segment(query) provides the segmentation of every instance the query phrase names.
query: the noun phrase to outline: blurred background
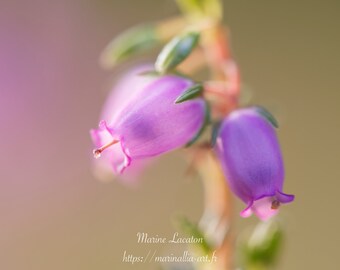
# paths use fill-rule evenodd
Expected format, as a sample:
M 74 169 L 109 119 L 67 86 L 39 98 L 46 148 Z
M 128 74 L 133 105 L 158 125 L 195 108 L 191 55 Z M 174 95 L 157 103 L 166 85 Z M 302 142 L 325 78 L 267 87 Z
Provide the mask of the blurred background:
M 184 214 L 194 221 L 198 221 L 202 211 L 203 195 L 201 183 L 198 179 L 183 179 L 186 165 L 176 152 L 166 155 L 145 175 L 139 188 L 130 189 L 118 182 L 103 183 L 96 180 L 91 172 L 92 146 L 88 130 L 97 126 L 99 114 L 112 78 L 121 71 L 122 66 L 110 72 L 100 70 L 97 57 L 112 37 L 126 28 L 140 22 L 157 20 L 179 14 L 173 0 L 100 0 L 61 0 L 57 1 L 35 0 L 28 1 L 12 0 L 0 0 L 0 150 L 0 270 L 73 269 L 159 269 L 157 264 L 123 264 L 122 259 L 124 249 L 136 255 L 145 255 L 146 246 L 136 244 L 136 233 L 141 231 L 170 237 L 175 230 L 170 220 L 176 212 Z M 340 2 L 335 0 L 317 1 L 244 1 L 224 1 L 226 22 L 232 31 L 232 46 L 234 55 L 240 66 L 243 80 L 254 93 L 254 103 L 262 104 L 272 110 L 281 124 L 279 135 L 286 163 L 286 177 L 285 192 L 296 194 L 296 202 L 283 208 L 280 216 L 285 228 L 285 244 L 278 269 L 337 269 L 340 219 L 337 201 L 340 185 L 339 154 L 340 118 L 340 66 Z M 244 206 L 238 202 L 235 212 L 235 231 L 239 232 L 257 222 L 255 218 L 241 219 L 237 214 Z M 167 246 L 156 246 L 161 252 L 167 250 Z

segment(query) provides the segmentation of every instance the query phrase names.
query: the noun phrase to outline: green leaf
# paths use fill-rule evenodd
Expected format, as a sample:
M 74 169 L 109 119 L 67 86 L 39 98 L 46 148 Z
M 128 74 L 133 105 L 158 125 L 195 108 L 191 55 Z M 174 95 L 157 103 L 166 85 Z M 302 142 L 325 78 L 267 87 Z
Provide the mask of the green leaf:
M 203 15 L 204 13 L 204 1 L 200 0 L 178 0 L 176 1 L 181 10 L 185 13 L 198 13 Z
M 211 146 L 213 147 L 215 146 L 218 135 L 219 130 L 222 123 L 222 121 L 217 121 L 219 122 L 214 123 L 212 127 L 211 142 Z
M 182 35 L 173 38 L 169 43 L 167 43 L 158 56 L 155 65 L 155 69 L 159 72 L 163 74 L 173 69 L 187 58 L 195 47 L 197 46 L 199 40 L 200 34 L 197 32 L 188 32 Z
M 176 0 L 178 6 L 183 13 L 188 15 L 197 19 L 201 19 L 205 17 L 208 17 L 216 19 L 221 19 L 222 15 L 222 10 L 221 1 L 219 0 Z
M 268 110 L 261 106 L 256 106 L 255 108 L 257 112 L 267 120 L 267 121 L 273 125 L 273 127 L 277 128 L 279 127 L 278 122 L 275 118 Z
M 144 71 L 138 74 L 140 76 L 144 76 L 157 77 L 161 75 L 157 72 L 158 71 L 153 70 L 146 70 L 148 71 Z
M 176 104 L 181 103 L 185 101 L 193 99 L 197 97 L 201 96 L 203 90 L 203 86 L 200 84 L 196 84 L 190 87 L 181 94 L 175 101 Z
M 197 141 L 203 133 L 208 125 L 210 124 L 211 115 L 210 114 L 210 106 L 208 102 L 206 100 L 205 102 L 205 115 L 204 124 L 203 122 L 202 126 L 198 132 L 191 141 L 189 141 L 186 145 L 186 147 L 189 147 Z
M 195 239 L 200 240 L 200 243 L 194 244 L 195 245 L 199 248 L 201 249 L 204 254 L 208 254 L 212 252 L 214 250 L 213 249 L 206 239 L 203 233 L 196 224 L 194 224 L 185 217 L 178 217 L 177 219 L 177 223 L 182 232 L 188 236 L 188 237 L 192 237 Z
M 160 43 L 160 41 L 156 33 L 156 27 L 152 24 L 143 24 L 129 29 L 119 35 L 109 43 L 109 44 L 104 50 L 101 56 L 101 63 L 105 68 L 109 68 L 113 67 L 117 63 L 122 61 L 141 52 L 154 47 Z
M 270 220 L 268 221 L 259 223 L 255 228 L 247 241 L 244 246 L 243 253 L 244 258 L 247 265 L 250 269 L 254 266 L 266 266 L 265 269 L 269 266 L 273 266 L 277 259 L 282 244 L 283 234 L 278 222 L 274 220 Z

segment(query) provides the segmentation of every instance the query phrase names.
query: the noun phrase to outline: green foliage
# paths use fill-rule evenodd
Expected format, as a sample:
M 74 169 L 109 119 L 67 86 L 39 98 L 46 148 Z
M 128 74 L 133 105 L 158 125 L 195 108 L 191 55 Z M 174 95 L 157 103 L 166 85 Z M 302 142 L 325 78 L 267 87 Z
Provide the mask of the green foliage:
M 158 57 L 155 64 L 155 68 L 159 73 L 163 74 L 172 70 L 187 58 L 198 43 L 200 35 L 198 32 L 186 32 L 186 33 L 175 37 L 168 43 L 164 47 Z
M 101 61 L 102 65 L 106 68 L 110 68 L 122 61 L 128 59 L 128 58 L 146 50 L 154 47 L 162 42 L 158 38 L 156 32 L 156 27 L 152 24 L 141 24 L 143 25 L 136 26 L 125 31 L 112 40 L 102 53 L 101 57 Z
M 186 147 L 188 147 L 195 143 L 201 136 L 205 130 L 208 125 L 210 124 L 211 120 L 211 111 L 209 103 L 206 100 L 205 102 L 205 117 L 204 122 L 202 126 L 198 132 L 192 140 L 186 144 Z
M 270 123 L 274 126 L 273 127 L 277 128 L 279 127 L 278 122 L 275 118 L 268 110 L 263 107 L 259 106 L 256 106 L 256 111 L 262 116 Z
M 214 147 L 215 146 L 218 135 L 219 129 L 222 123 L 222 121 L 217 121 L 219 122 L 215 122 L 212 126 L 211 140 L 210 142 L 212 147 Z
M 176 220 L 180 230 L 189 237 L 192 237 L 196 239 L 202 239 L 201 243 L 194 244 L 196 247 L 202 251 L 202 253 L 207 254 L 211 253 L 213 250 L 212 248 L 205 238 L 205 237 L 203 233 L 196 224 L 195 224 L 190 221 L 185 217 L 178 217 L 177 220 Z
M 177 0 L 176 2 L 183 13 L 189 15 L 191 18 L 196 19 L 203 19 L 201 18 L 207 17 L 215 19 L 220 19 L 222 16 L 222 9 L 221 5 L 220 0 Z
M 183 93 L 177 98 L 175 102 L 176 104 L 181 103 L 185 101 L 193 99 L 202 95 L 203 87 L 201 84 L 196 84 L 190 87 Z
M 282 231 L 278 223 L 274 220 L 270 220 L 268 221 L 259 223 L 255 228 L 250 236 L 247 240 L 243 245 L 242 251 L 242 255 L 245 265 L 245 269 L 266 269 L 274 265 L 276 261 L 282 244 L 283 236 Z

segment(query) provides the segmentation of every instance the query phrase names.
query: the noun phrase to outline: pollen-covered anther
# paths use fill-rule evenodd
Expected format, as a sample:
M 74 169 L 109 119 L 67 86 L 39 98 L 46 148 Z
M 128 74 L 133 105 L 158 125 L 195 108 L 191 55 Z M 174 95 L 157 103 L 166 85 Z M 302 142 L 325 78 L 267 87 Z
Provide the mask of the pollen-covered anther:
M 271 209 L 275 210 L 279 208 L 280 206 L 280 202 L 277 200 L 273 200 L 271 205 Z
M 119 142 L 118 140 L 114 140 L 109 143 L 101 147 L 94 150 L 93 149 L 93 154 L 96 159 L 100 158 L 102 152 L 106 149 L 115 144 Z

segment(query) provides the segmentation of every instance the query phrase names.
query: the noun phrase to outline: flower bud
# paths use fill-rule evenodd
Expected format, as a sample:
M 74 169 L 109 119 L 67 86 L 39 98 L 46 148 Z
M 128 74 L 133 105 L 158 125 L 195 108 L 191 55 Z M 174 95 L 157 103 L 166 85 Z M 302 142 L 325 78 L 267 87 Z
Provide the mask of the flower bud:
M 168 75 L 153 80 L 145 85 L 140 85 L 131 83 L 140 87 L 132 97 L 128 98 L 122 110 L 121 110 L 107 121 L 101 121 L 98 130 L 93 130 L 92 135 L 95 145 L 97 148 L 94 152 L 95 158 L 115 147 L 119 147 L 119 162 L 114 162 L 113 166 L 116 171 L 121 173 L 128 167 L 137 160 L 153 157 L 180 147 L 191 141 L 204 125 L 206 104 L 204 100 L 200 97 L 178 104 L 175 103 L 177 98 L 193 85 L 193 82 L 182 77 L 172 75 Z
M 294 196 L 285 194 L 282 192 L 284 177 L 284 167 L 279 143 L 274 129 L 271 123 L 273 123 L 273 118 L 269 117 L 269 113 L 256 107 L 245 109 L 240 109 L 233 112 L 222 122 L 216 140 L 215 150 L 222 164 L 223 169 L 231 189 L 247 206 L 241 213 L 241 217 L 248 217 L 253 213 L 257 215 L 260 219 L 265 220 L 276 214 L 281 203 L 287 203 L 294 200 Z

